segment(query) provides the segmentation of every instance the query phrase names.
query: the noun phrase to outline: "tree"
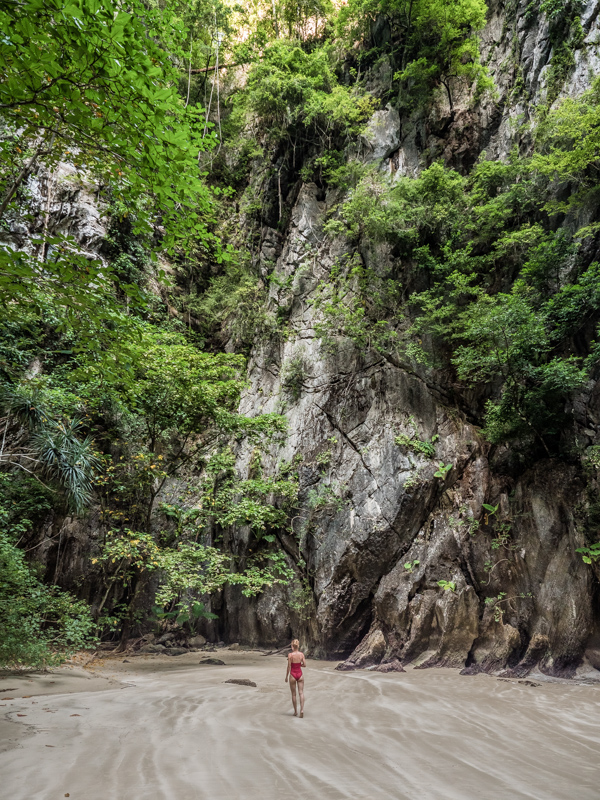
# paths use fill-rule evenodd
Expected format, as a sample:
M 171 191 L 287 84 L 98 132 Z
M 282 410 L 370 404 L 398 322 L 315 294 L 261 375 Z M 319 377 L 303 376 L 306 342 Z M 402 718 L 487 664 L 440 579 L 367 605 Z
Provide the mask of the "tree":
M 199 600 L 198 593 L 216 591 L 226 583 L 241 584 L 245 592 L 256 593 L 267 585 L 289 580 L 289 568 L 276 544 L 276 532 L 284 528 L 299 488 L 295 479 L 263 479 L 257 474 L 242 481 L 237 474 L 231 444 L 237 439 L 247 439 L 260 448 L 262 442 L 285 430 L 285 420 L 274 413 L 247 418 L 236 411 L 243 385 L 244 357 L 232 354 L 207 354 L 187 343 L 183 335 L 157 331 L 144 324 L 138 336 L 125 345 L 127 359 L 118 377 L 104 387 L 105 396 L 122 419 L 123 454 L 117 458 L 106 454 L 95 482 L 100 501 L 107 540 L 96 562 L 106 589 L 96 613 L 102 611 L 112 591 L 123 594 L 122 638 L 126 640 L 142 606 L 156 589 L 150 589 L 150 577 L 156 572 L 159 589 L 156 602 L 189 611 Z M 256 540 L 255 554 L 250 563 L 239 563 L 216 544 L 220 532 L 246 526 Z M 76 377 L 83 395 L 97 394 L 104 377 L 101 363 L 82 355 Z M 156 507 L 157 499 L 168 485 L 179 485 L 193 474 L 194 492 L 179 491 L 179 502 L 172 498 Z
M 356 39 L 370 39 L 373 26 L 378 19 L 384 19 L 389 27 L 391 40 L 388 46 L 398 70 L 395 76 L 401 83 L 401 97 L 406 105 L 426 102 L 431 96 L 432 90 L 439 86 L 445 87 L 451 109 L 453 108 L 452 81 L 456 79 L 476 82 L 479 90 L 489 89 L 493 85 L 480 61 L 477 33 L 485 26 L 486 6 L 484 0 L 383 0 L 350 0 L 340 9 L 336 24 L 338 35 L 349 44 Z
M 32 527 L 51 509 L 50 495 L 31 479 L 20 480 L 18 475 L 1 472 L 0 480 L 0 669 L 37 668 L 60 663 L 68 653 L 93 645 L 95 626 L 87 604 L 55 586 L 43 584 L 34 565 L 29 564 L 25 553 L 17 545 L 29 536 Z
M 237 107 L 243 118 L 243 122 L 252 126 L 258 120 L 268 127 L 271 137 L 295 140 L 301 132 L 317 143 L 331 148 L 334 139 L 339 136 L 345 140 L 356 135 L 375 107 L 373 99 L 365 94 L 340 85 L 335 73 L 332 48 L 323 46 L 308 53 L 298 42 L 279 40 L 267 46 L 261 60 L 254 64 L 245 90 L 237 99 Z
M 545 177 L 559 182 L 566 198 L 559 201 L 555 198 L 549 200 L 546 207 L 552 213 L 573 212 L 585 205 L 597 202 L 598 190 L 598 175 L 600 168 L 600 78 L 596 78 L 590 89 L 578 98 L 566 98 L 545 118 L 537 131 L 537 150 L 532 159 L 531 168 Z M 596 233 L 600 225 L 596 222 L 580 231 L 580 235 L 587 235 Z
M 179 75 L 175 65 L 183 58 L 180 46 L 185 34 L 169 6 L 154 9 L 137 0 L 124 9 L 107 0 L 73 0 L 66 4 L 59 0 L 2 0 L 0 7 L 0 63 L 4 64 L 0 84 L 0 114 L 4 123 L 0 143 L 0 223 L 6 227 L 7 219 L 23 213 L 27 177 L 42 165 L 51 174 L 59 160 L 70 161 L 80 173 L 95 176 L 115 197 L 132 204 L 144 196 L 148 201 L 137 206 L 136 231 L 148 231 L 160 220 L 163 249 L 184 248 L 191 239 L 214 242 L 206 227 L 211 214 L 211 196 L 199 173 L 198 155 L 207 145 L 205 121 L 200 109 L 186 106 L 176 91 Z M 95 264 L 77 252 L 75 242 L 61 235 L 49 236 L 46 230 L 34 245 L 35 257 L 5 245 L 0 248 L 0 288 L 7 312 L 17 316 L 24 305 L 42 307 L 44 298 L 53 295 L 72 321 L 83 316 L 100 328 L 98 301 L 109 310 L 113 277 L 107 265 Z
M 130 440 L 141 439 L 141 448 L 138 459 L 140 488 L 146 495 L 143 525 L 148 529 L 156 497 L 169 477 L 175 476 L 185 465 L 198 463 L 220 443 L 226 442 L 232 437 L 264 437 L 285 430 L 285 419 L 275 414 L 264 414 L 251 418 L 239 414 L 236 410 L 244 383 L 243 372 L 246 362 L 242 355 L 219 353 L 205 353 L 188 343 L 182 334 L 155 330 L 147 324 L 140 324 L 134 335 L 100 357 L 93 353 L 83 353 L 79 359 L 79 367 L 72 373 L 83 395 L 90 398 L 95 395 L 105 403 L 111 403 L 136 419 L 137 432 L 129 435 Z M 107 384 L 104 364 L 106 360 L 116 362 L 117 354 L 121 362 Z M 157 460 L 161 462 L 160 479 L 152 479 L 146 463 L 148 459 L 154 463 L 159 475 Z
M 14 386 L 6 384 L 0 386 L 0 469 L 20 470 L 39 479 L 49 480 L 64 496 L 68 506 L 77 511 L 82 511 L 91 498 L 93 470 L 99 465 L 91 437 L 78 435 L 81 427 L 80 420 L 58 418 L 45 406 L 43 392 L 37 387 L 25 384 Z

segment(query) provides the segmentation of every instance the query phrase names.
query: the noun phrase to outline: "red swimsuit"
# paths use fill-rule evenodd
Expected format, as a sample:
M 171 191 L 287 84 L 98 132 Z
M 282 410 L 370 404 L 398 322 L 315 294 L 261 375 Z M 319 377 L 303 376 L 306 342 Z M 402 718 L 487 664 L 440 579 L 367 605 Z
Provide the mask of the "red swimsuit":
M 291 662 L 290 673 L 292 677 L 296 680 L 302 679 L 302 671 L 301 666 L 299 662 Z

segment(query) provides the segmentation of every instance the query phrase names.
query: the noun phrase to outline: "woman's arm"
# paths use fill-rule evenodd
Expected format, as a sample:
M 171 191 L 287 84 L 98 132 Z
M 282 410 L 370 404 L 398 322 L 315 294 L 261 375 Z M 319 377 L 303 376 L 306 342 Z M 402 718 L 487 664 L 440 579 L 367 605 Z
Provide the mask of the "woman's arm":
M 285 682 L 288 682 L 288 680 L 290 669 L 290 657 L 288 654 L 287 662 L 287 666 L 286 673 Z

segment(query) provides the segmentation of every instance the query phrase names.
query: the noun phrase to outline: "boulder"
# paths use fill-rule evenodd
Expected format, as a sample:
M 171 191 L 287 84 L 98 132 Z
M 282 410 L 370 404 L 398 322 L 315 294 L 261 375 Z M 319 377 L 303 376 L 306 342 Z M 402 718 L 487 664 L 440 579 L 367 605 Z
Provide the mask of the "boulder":
M 344 671 L 355 669 L 362 669 L 380 662 L 384 655 L 386 648 L 386 640 L 381 630 L 377 627 L 373 627 L 354 651 L 349 659 L 336 667 L 337 670 Z
M 172 647 L 165 650 L 165 654 L 171 656 L 178 656 L 183 655 L 189 653 L 189 651 L 187 648 L 177 647 Z
M 165 646 L 158 644 L 146 644 L 139 649 L 139 653 L 151 654 L 155 654 L 165 652 L 166 650 Z
M 398 672 L 405 672 L 405 671 L 401 663 L 397 658 L 387 663 L 381 664 L 376 667 L 374 671 L 385 673 Z
M 360 668 L 356 664 L 350 661 L 344 661 L 336 666 L 336 671 L 352 671 Z
M 197 648 L 201 647 L 205 645 L 207 641 L 204 636 L 198 634 L 191 638 L 189 641 L 190 646 Z

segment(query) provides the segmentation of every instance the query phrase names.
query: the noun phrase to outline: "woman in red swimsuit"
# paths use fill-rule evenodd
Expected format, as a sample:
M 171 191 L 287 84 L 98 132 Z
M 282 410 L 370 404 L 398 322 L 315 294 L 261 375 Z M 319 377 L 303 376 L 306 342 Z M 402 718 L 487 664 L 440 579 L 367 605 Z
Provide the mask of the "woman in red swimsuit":
M 286 677 L 286 683 L 289 680 L 294 710 L 294 716 L 298 716 L 297 709 L 296 688 L 297 686 L 300 698 L 300 718 L 303 718 L 304 700 L 304 680 L 301 667 L 306 667 L 305 657 L 303 653 L 299 651 L 299 641 L 295 639 L 291 642 L 292 652 L 288 654 Z

